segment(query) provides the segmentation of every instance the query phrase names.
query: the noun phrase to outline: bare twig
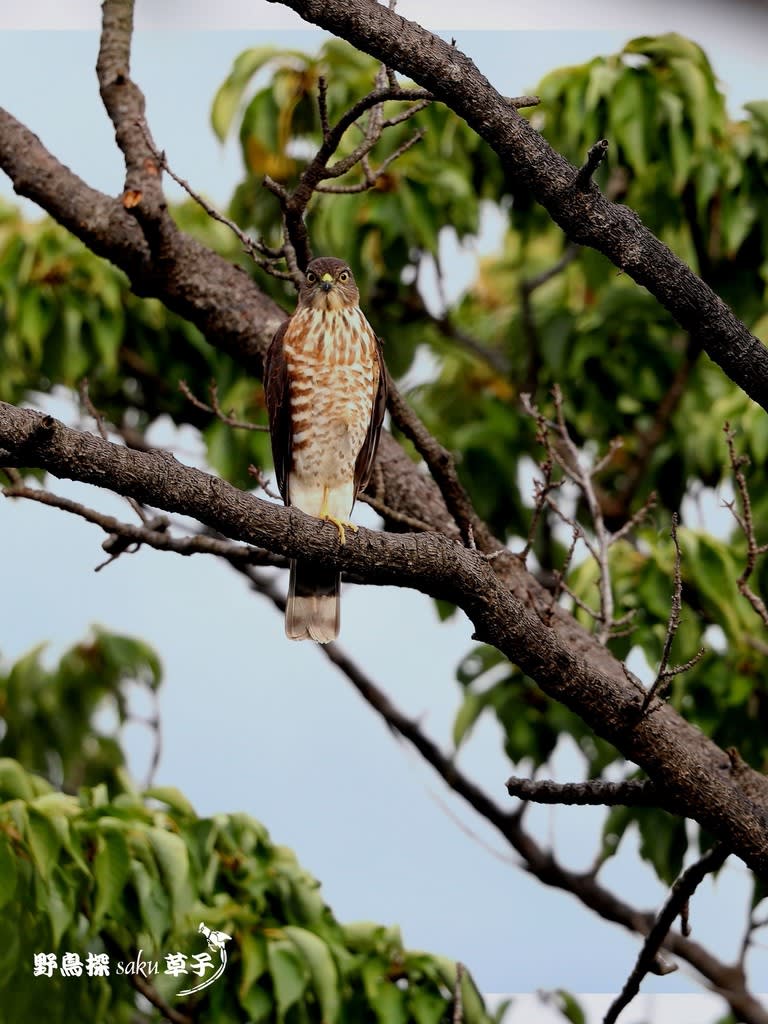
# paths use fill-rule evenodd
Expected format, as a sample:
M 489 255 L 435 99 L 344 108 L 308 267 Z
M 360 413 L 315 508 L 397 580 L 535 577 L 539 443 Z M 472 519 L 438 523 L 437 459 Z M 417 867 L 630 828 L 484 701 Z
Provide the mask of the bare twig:
M 243 421 L 236 418 L 231 413 L 224 413 L 219 403 L 217 383 L 212 380 L 209 385 L 210 405 L 203 402 L 192 393 L 186 381 L 180 379 L 178 388 L 196 408 L 212 414 L 223 423 L 235 429 L 260 432 L 269 432 L 268 425 L 257 424 L 247 421 Z
M 452 1024 L 463 1024 L 464 1016 L 463 1008 L 462 985 L 465 969 L 463 964 L 457 961 L 456 966 L 456 970 L 452 1018 Z
M 645 697 L 641 709 L 641 714 L 645 713 L 654 698 L 663 696 L 672 678 L 694 667 L 705 653 L 705 648 L 701 648 L 694 657 L 682 664 L 669 669 L 669 659 L 672 645 L 680 623 L 682 595 L 681 554 L 677 532 L 678 522 L 677 512 L 672 514 L 671 533 L 675 552 L 673 574 L 673 590 L 670 611 L 662 654 L 656 677 Z
M 359 499 L 370 506 L 383 518 L 387 521 L 405 526 L 414 531 L 430 531 L 433 529 L 428 523 L 398 511 L 390 507 L 376 497 L 367 493 L 359 494 Z
M 560 573 L 558 588 L 567 591 L 576 604 L 594 619 L 597 625 L 596 638 L 603 645 L 625 627 L 630 620 L 626 615 L 616 618 L 609 564 L 609 549 L 641 522 L 655 502 L 655 496 L 651 495 L 645 503 L 619 531 L 612 533 L 606 526 L 596 489 L 595 479 L 607 466 L 621 445 L 620 439 L 612 441 L 606 453 L 590 466 L 583 464 L 579 451 L 570 434 L 565 419 L 562 394 L 557 384 L 552 391 L 555 407 L 555 421 L 547 419 L 533 402 L 529 394 L 521 394 L 521 401 L 524 409 L 537 423 L 537 440 L 545 448 L 546 456 L 542 463 L 543 481 L 536 484 L 536 498 L 531 529 L 535 529 L 543 507 L 548 507 L 575 532 L 569 553 L 569 562 L 573 555 L 573 549 L 577 539 L 581 539 L 597 564 L 600 610 L 592 609 L 568 588 L 562 579 L 568 566 Z M 574 518 L 564 513 L 552 496 L 552 492 L 562 481 L 554 480 L 555 465 L 563 472 L 563 478 L 572 481 L 580 490 L 587 504 L 594 532 L 594 538 L 587 534 Z M 528 554 L 533 535 L 529 531 L 529 540 L 522 553 Z
M 749 464 L 749 458 L 745 455 L 737 455 L 735 447 L 735 432 L 728 422 L 724 427 L 730 462 L 741 502 L 742 513 L 737 512 L 733 501 L 724 503 L 734 517 L 745 537 L 747 544 L 747 557 L 744 569 L 736 582 L 740 593 L 745 597 L 764 624 L 768 627 L 768 609 L 763 599 L 750 588 L 748 582 L 756 566 L 757 559 L 768 550 L 768 545 L 758 545 L 755 536 L 751 502 L 743 467 Z
M 369 164 L 366 155 L 362 156 L 359 161 L 364 173 L 363 179 L 360 183 L 345 185 L 325 185 L 319 184 L 315 186 L 315 192 L 337 194 L 355 194 L 370 190 L 385 173 L 392 163 L 423 138 L 426 129 L 419 129 L 389 155 L 382 162 L 376 169 L 372 169 Z M 422 108 L 427 104 L 422 104 L 412 108 L 414 112 Z M 346 168 L 338 173 L 345 173 L 350 168 Z M 397 123 L 394 120 L 388 123 Z
M 507 100 L 508 104 L 518 109 L 540 105 L 540 97 L 533 95 L 522 95 L 524 96 L 510 97 Z
M 702 857 L 682 873 L 673 885 L 668 898 L 647 936 L 637 960 L 636 964 L 621 992 L 606 1013 L 603 1024 L 614 1024 L 622 1011 L 631 1001 L 638 992 L 643 978 L 650 970 L 675 918 L 680 914 L 694 892 L 706 875 L 717 870 L 722 866 L 729 855 L 729 849 L 721 844 L 716 844 Z
M 108 440 L 108 436 L 103 417 L 101 413 L 96 409 L 90 397 L 88 380 L 85 376 L 80 382 L 79 389 L 79 393 L 81 404 L 94 419 L 99 434 L 103 440 Z M 126 500 L 142 522 L 146 524 L 148 518 L 140 504 L 131 497 L 129 495 Z
M 559 784 L 548 780 L 532 780 L 513 776 L 505 783 L 510 796 L 542 804 L 625 806 L 652 807 L 664 806 L 665 799 L 657 784 L 649 780 L 628 780 L 617 783 L 608 782 L 600 779 L 594 779 L 578 783 Z
M 323 141 L 325 141 L 330 133 L 330 126 L 328 117 L 327 100 L 327 82 L 324 76 L 318 77 L 318 108 L 321 125 L 321 130 Z
M 675 552 L 673 574 L 673 592 L 665 640 L 657 676 L 657 682 L 663 680 L 666 676 L 670 653 L 672 643 L 679 625 L 681 610 L 682 582 L 681 569 L 681 552 L 677 533 L 678 517 L 677 513 L 673 513 L 671 523 L 671 535 Z
M 575 176 L 573 184 L 575 188 L 581 190 L 585 189 L 600 164 L 606 156 L 609 144 L 607 139 L 600 139 L 589 149 L 585 163 L 580 167 Z
M 553 584 L 551 592 L 551 600 L 544 621 L 551 626 L 557 604 L 564 589 L 567 591 L 574 601 L 578 604 L 594 618 L 594 613 L 565 585 L 565 578 L 570 568 L 578 541 L 584 534 L 576 524 L 572 532 L 572 539 L 562 566 L 553 572 Z
M 149 1003 L 157 1009 L 164 1018 L 172 1024 L 196 1024 L 197 1016 L 191 1016 L 175 1008 L 166 1001 L 150 981 L 144 978 L 140 972 L 128 975 L 130 983 Z M 113 938 L 102 930 L 100 935 L 105 946 L 113 957 L 122 961 L 135 958 L 135 953 L 130 956 Z
M 282 501 L 281 495 L 272 488 L 268 479 L 261 468 L 253 464 L 249 464 L 247 472 L 257 483 L 262 490 L 271 498 Z
M 168 161 L 165 152 L 157 148 L 149 133 L 145 119 L 138 119 L 136 123 L 143 135 L 149 148 L 158 164 L 211 218 L 227 227 L 240 241 L 246 254 L 260 267 L 276 278 L 292 280 L 292 273 L 278 270 L 274 265 L 274 261 L 285 258 L 282 248 L 276 249 L 267 245 L 262 241 L 250 237 L 233 221 L 225 216 L 213 206 L 184 179 L 173 170 Z
M 105 541 L 105 550 L 114 536 L 124 538 L 129 544 L 136 544 L 136 551 L 143 544 L 159 550 L 171 551 L 185 556 L 200 553 L 212 554 L 223 558 L 235 566 L 240 565 L 287 566 L 287 560 L 262 549 L 199 534 L 182 538 L 170 536 L 166 531 L 148 526 L 139 526 L 123 523 L 111 516 L 105 515 L 72 500 L 38 488 L 28 487 L 19 482 L 2 489 L 5 497 L 32 500 L 67 512 L 99 526 L 110 535 L 110 541 Z
M 468 495 L 458 478 L 453 457 L 429 432 L 413 410 L 407 404 L 392 381 L 389 380 L 388 404 L 393 421 L 406 437 L 411 440 L 428 467 L 443 496 L 447 507 L 460 531 L 466 547 L 476 547 L 476 535 L 480 529 L 484 540 L 488 532 L 475 513 Z
M 421 138 L 421 132 L 417 133 L 395 151 L 378 169 L 372 170 L 365 160 L 386 129 L 401 123 L 417 114 L 432 98 L 432 94 L 424 89 L 405 89 L 394 84 L 384 69 L 380 69 L 374 89 L 351 107 L 331 126 L 327 119 L 326 88 L 324 83 L 318 100 L 321 110 L 322 142 L 314 156 L 305 167 L 295 188 L 290 192 L 281 184 L 266 175 L 263 185 L 279 199 L 284 225 L 284 248 L 288 257 L 288 246 L 295 256 L 296 273 L 300 274 L 311 259 L 312 252 L 304 220 L 306 209 L 314 193 L 318 191 L 359 191 L 351 185 L 323 186 L 323 182 L 346 174 L 359 164 L 363 167 L 365 188 L 371 188 L 395 158 L 403 153 Z M 362 141 L 350 154 L 330 163 L 344 135 L 367 112 L 368 117 Z M 383 115 L 383 104 L 388 101 L 404 101 L 412 104 L 405 112 L 385 119 Z

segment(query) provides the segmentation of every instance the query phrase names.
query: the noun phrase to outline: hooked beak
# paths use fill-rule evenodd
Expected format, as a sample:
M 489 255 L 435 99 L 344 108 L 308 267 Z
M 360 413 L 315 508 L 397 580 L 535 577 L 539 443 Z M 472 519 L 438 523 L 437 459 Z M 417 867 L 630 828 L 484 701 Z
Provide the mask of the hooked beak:
M 323 292 L 327 293 L 331 290 L 332 286 L 332 282 L 328 281 L 321 281 L 320 287 Z

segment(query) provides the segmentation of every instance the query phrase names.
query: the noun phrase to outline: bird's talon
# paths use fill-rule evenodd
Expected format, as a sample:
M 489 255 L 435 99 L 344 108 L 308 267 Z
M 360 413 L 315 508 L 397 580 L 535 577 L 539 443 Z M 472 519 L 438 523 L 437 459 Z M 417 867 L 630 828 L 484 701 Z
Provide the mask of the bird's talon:
M 322 517 L 327 522 L 331 523 L 337 528 L 339 536 L 339 543 L 343 546 L 346 542 L 346 536 L 345 527 L 356 533 L 358 529 L 357 525 L 349 521 L 343 521 L 327 514 Z

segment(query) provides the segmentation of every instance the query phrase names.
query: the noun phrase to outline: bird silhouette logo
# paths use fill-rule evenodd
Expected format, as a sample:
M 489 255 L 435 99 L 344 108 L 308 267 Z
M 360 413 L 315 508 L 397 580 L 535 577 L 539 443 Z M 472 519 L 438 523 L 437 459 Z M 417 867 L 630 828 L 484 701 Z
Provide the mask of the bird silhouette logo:
M 209 950 L 213 953 L 219 953 L 219 965 L 211 977 L 194 987 L 180 991 L 176 997 L 185 997 L 200 991 L 214 983 L 224 972 L 227 963 L 226 942 L 231 941 L 232 936 L 222 931 L 213 930 L 207 927 L 204 922 L 200 922 L 197 931 L 205 936 Z M 200 953 L 195 958 L 200 968 L 205 968 L 211 965 L 212 959 L 210 953 Z

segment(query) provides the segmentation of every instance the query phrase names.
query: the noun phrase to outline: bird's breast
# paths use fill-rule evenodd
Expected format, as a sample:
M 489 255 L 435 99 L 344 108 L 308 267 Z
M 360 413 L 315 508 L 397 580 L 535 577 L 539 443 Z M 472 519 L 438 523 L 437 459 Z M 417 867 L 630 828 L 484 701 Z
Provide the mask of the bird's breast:
M 373 330 L 359 307 L 344 307 L 338 310 L 319 310 L 312 308 L 299 310 L 291 319 L 283 341 L 284 351 L 289 362 L 297 367 L 304 365 L 338 367 L 368 365 L 373 361 L 376 341 Z
M 283 342 L 289 381 L 294 469 L 306 478 L 329 480 L 351 478 L 356 460 L 370 424 L 379 373 L 375 334 L 358 307 L 346 307 L 335 311 L 308 309 L 297 311 L 287 329 Z

